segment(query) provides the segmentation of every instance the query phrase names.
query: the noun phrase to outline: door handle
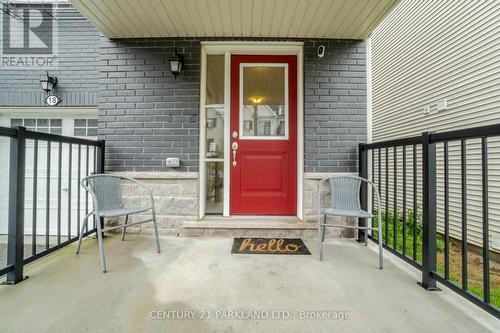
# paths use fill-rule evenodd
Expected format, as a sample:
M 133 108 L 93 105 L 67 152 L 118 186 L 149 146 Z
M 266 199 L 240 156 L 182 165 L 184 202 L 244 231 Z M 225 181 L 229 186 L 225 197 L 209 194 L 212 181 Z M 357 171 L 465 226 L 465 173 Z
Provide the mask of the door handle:
M 238 148 L 238 144 L 237 142 L 233 142 L 232 145 L 233 161 L 232 163 L 233 167 L 236 167 L 237 163 L 236 160 L 236 156 Z

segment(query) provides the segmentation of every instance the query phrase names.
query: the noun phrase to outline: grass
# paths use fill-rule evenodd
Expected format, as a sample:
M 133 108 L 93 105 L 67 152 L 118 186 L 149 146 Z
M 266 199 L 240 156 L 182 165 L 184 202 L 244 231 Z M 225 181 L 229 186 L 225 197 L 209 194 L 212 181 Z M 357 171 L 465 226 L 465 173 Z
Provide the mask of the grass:
M 414 259 L 417 263 L 422 263 L 422 217 L 418 210 L 416 216 L 412 210 L 406 210 L 406 237 L 404 254 L 408 257 Z M 382 237 L 385 244 L 403 254 L 403 211 L 398 210 L 396 213 L 396 239 L 394 239 L 394 213 L 391 211 L 381 213 L 382 223 Z M 482 299 L 484 294 L 482 279 L 482 264 L 479 263 L 479 258 L 471 258 L 478 256 L 469 252 L 468 257 L 468 291 Z M 449 267 L 449 280 L 461 287 L 461 258 L 459 241 L 451 241 L 449 256 L 450 260 Z M 494 275 L 497 270 L 490 270 L 490 299 L 492 304 L 500 309 L 500 276 Z M 444 236 L 438 233 L 436 236 L 436 243 L 437 257 L 436 270 L 439 275 L 444 276 Z M 378 215 L 374 212 L 373 226 L 378 226 Z M 373 237 L 378 239 L 378 231 L 373 231 Z M 416 244 L 416 250 L 414 254 L 414 240 Z M 386 221 L 389 221 L 386 228 Z M 414 235 L 414 226 L 415 228 L 415 238 Z

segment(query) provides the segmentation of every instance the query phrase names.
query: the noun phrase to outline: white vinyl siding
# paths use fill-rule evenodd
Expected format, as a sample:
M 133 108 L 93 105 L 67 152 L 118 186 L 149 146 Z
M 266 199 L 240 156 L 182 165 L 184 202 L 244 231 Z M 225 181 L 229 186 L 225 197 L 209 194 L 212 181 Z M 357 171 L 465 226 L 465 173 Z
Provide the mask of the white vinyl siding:
M 371 36 L 372 96 L 372 142 L 419 135 L 425 131 L 437 132 L 500 123 L 500 2 L 496 0 L 449 1 L 443 0 L 425 0 L 417 1 L 403 0 L 394 9 Z M 467 213 L 469 241 L 478 245 L 482 243 L 481 206 L 481 153 L 479 140 L 468 140 L 467 145 Z M 490 245 L 500 251 L 500 139 L 491 138 L 488 145 L 490 170 L 489 185 Z M 450 142 L 450 227 L 451 235 L 461 239 L 461 189 L 460 142 Z M 441 230 L 444 218 L 443 156 L 442 144 L 437 146 L 438 164 L 438 226 Z M 436 103 L 445 98 L 447 102 L 447 109 L 437 112 Z M 424 107 L 430 107 L 431 113 L 424 113 Z M 397 162 L 401 165 L 401 151 Z M 421 177 L 420 164 L 417 175 Z M 389 163 L 392 168 L 392 156 Z

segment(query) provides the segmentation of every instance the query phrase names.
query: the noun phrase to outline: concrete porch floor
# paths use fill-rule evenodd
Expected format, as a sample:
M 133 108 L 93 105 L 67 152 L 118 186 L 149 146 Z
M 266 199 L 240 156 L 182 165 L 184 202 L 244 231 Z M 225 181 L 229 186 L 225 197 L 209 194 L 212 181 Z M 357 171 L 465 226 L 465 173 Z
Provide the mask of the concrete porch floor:
M 81 255 L 75 255 L 73 245 L 26 267 L 26 273 L 31 278 L 15 286 L 0 286 L 0 331 L 7 332 L 267 332 L 493 332 L 500 327 L 496 319 L 446 288 L 441 292 L 427 292 L 417 285 L 418 273 L 410 266 L 386 253 L 385 270 L 377 269 L 377 256 L 373 246 L 365 247 L 351 240 L 337 239 L 330 241 L 325 247 L 325 260 L 321 263 L 317 258 L 317 241 L 305 240 L 313 256 L 257 255 L 231 255 L 232 238 L 186 238 L 162 237 L 162 254 L 154 252 L 154 238 L 150 235 L 131 234 L 123 243 L 116 234 L 106 238 L 105 248 L 109 271 L 105 275 L 100 272 L 96 239 L 85 239 Z M 258 311 L 274 311 L 274 316 L 290 314 L 288 319 L 226 319 L 229 310 Z M 316 319 L 300 319 L 301 311 L 350 312 L 350 320 Z M 171 310 L 195 310 L 194 319 L 155 319 L 151 317 L 165 316 Z M 200 319 L 202 312 L 210 314 L 210 319 Z

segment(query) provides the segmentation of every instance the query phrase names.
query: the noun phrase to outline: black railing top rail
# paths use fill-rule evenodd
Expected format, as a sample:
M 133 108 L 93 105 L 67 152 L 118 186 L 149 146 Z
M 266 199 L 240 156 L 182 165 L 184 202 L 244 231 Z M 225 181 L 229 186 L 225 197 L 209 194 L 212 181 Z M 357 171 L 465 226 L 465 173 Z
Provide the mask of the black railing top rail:
M 13 128 L 5 127 L 0 126 L 0 136 L 13 137 L 17 136 L 17 129 Z
M 97 140 L 98 141 L 92 140 L 73 137 L 69 137 L 60 135 L 31 131 L 26 131 L 26 138 L 35 140 L 60 142 L 64 143 L 79 144 L 93 146 L 101 147 L 103 141 Z
M 488 125 L 464 129 L 448 131 L 437 133 L 429 132 L 429 143 L 435 143 L 447 141 L 471 139 L 494 136 L 500 136 L 500 124 L 495 124 L 493 125 Z M 378 149 L 401 146 L 408 146 L 422 144 L 422 136 L 412 136 L 414 137 L 409 137 L 378 142 L 361 144 L 360 146 L 362 150 Z
M 1 269 L 0 270 L 0 276 L 1 276 L 8 273 L 9 272 L 13 271 L 14 269 L 14 265 L 9 265 Z
M 103 140 L 97 140 L 84 139 L 75 137 L 71 137 L 54 134 L 50 134 L 46 133 L 27 130 L 25 130 L 25 139 L 35 140 L 56 142 L 86 145 L 99 147 L 103 147 Z M 14 128 L 4 127 L 0 126 L 0 136 L 13 137 L 18 137 L 18 129 Z
M 496 124 L 492 125 L 489 125 L 470 128 L 458 130 L 449 131 L 438 133 L 429 133 L 429 142 L 432 143 L 447 141 L 466 139 L 472 139 L 493 136 L 500 136 L 500 124 Z
M 369 143 L 363 144 L 360 145 L 362 150 L 378 149 L 382 148 L 386 148 L 400 146 L 412 145 L 421 144 L 422 142 L 422 137 L 420 136 L 416 136 L 414 137 L 410 137 L 399 139 L 390 140 L 373 143 Z

